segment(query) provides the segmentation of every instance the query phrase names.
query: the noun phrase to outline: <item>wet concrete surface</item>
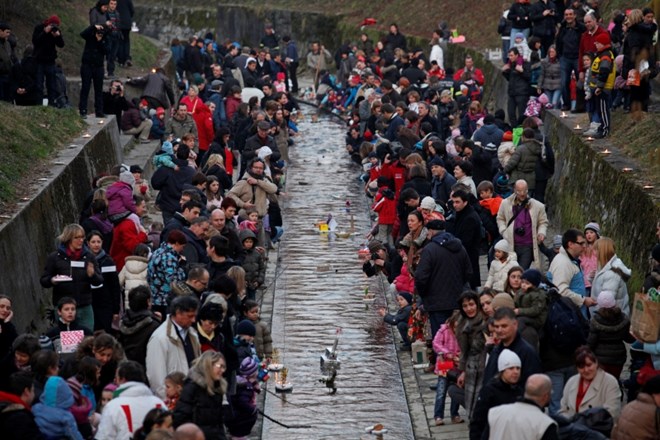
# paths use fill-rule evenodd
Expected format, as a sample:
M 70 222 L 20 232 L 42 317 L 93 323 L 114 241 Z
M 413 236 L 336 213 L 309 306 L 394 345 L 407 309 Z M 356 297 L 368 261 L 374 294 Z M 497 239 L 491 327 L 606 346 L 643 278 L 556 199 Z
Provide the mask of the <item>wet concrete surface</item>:
M 345 128 L 328 117 L 322 116 L 319 123 L 312 123 L 309 116 L 312 110 L 306 108 L 307 118 L 300 124 L 303 135 L 290 150 L 292 162 L 287 174 L 286 194 L 281 201 L 286 232 L 277 252 L 278 257 L 272 315 L 272 332 L 275 346 L 281 353 L 281 361 L 289 370 L 289 379 L 294 388 L 292 394 L 271 394 L 275 383 L 269 382 L 264 409 L 265 414 L 285 424 L 310 427 L 287 429 L 268 420 L 263 421 L 262 439 L 317 439 L 336 438 L 349 439 L 366 438 L 365 428 L 381 422 L 389 431 L 385 438 L 410 439 L 414 436 L 391 329 L 383 324 L 377 309 L 386 305 L 385 296 L 380 292 L 372 305 L 363 301 L 365 287 L 369 287 L 371 292 L 382 291 L 385 286 L 379 278 L 368 279 L 363 275 L 357 253 L 369 228 L 368 203 L 358 179 L 359 168 L 351 164 L 344 149 L 343 141 Z M 337 328 L 341 328 L 338 349 L 341 367 L 336 378 L 337 393 L 333 394 L 321 382 L 320 357 L 326 347 L 333 344 Z M 337 221 L 339 234 L 321 234 L 314 223 L 326 220 L 330 212 Z M 349 231 L 353 214 L 355 235 L 346 236 Z M 351 203 L 350 212 L 346 210 L 346 200 Z

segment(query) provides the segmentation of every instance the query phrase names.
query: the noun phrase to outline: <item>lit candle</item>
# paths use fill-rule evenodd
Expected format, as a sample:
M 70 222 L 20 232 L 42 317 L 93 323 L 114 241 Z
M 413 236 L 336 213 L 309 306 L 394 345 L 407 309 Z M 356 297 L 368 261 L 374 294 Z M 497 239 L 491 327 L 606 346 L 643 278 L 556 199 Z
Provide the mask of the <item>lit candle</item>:
M 606 148 L 605 150 L 601 151 L 601 154 L 606 155 L 608 155 L 612 153 Z
M 621 170 L 625 173 L 629 173 L 633 171 L 633 168 L 627 167 L 625 167 Z
M 567 116 L 566 112 L 564 112 L 562 111 L 560 115 L 561 118 L 566 118 Z
M 643 189 L 648 190 L 650 190 L 654 188 L 654 186 L 652 185 L 645 185 L 644 184 Z
M 104 120 L 99 120 L 98 123 L 100 125 L 104 124 Z
M 586 138 L 586 141 L 593 141 L 594 139 L 594 138 L 590 136 Z
M 580 130 L 581 128 L 579 124 L 578 123 L 575 127 L 576 130 Z

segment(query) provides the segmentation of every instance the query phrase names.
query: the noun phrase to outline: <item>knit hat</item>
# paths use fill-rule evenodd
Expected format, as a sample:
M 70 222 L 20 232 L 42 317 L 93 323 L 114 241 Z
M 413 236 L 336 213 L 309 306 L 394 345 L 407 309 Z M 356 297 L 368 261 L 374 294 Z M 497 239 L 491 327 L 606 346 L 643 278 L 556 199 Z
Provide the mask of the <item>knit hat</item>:
M 246 67 L 251 63 L 255 63 L 257 62 L 255 58 L 253 57 L 248 57 L 246 61 L 245 67 Z
M 483 123 L 486 125 L 490 125 L 495 123 L 495 117 L 491 114 L 487 114 L 483 119 Z
M 520 32 L 519 32 L 514 35 L 514 40 L 519 38 L 523 40 L 525 40 L 526 39 L 524 34 Z
M 553 248 L 557 249 L 562 247 L 562 243 L 563 237 L 562 235 L 555 235 L 553 238 L 553 240 L 552 245 L 553 243 Z
M 171 142 L 170 141 L 166 141 L 162 144 L 161 148 L 164 153 L 169 154 L 173 154 L 173 146 Z
M 256 329 L 253 323 L 247 319 L 242 321 L 237 325 L 236 330 L 236 335 L 245 335 L 254 337 L 256 334 Z
M 420 206 L 423 209 L 427 209 L 433 211 L 435 208 L 436 204 L 435 200 L 431 197 L 427 196 L 422 199 Z
M 257 371 L 259 367 L 256 361 L 251 357 L 246 357 L 241 363 L 239 369 L 239 374 L 242 376 L 247 377 L 253 374 Z
M 508 131 L 504 132 L 502 139 L 503 142 L 509 142 L 513 140 L 513 135 L 512 131 Z
M 430 167 L 437 166 L 445 167 L 444 161 L 439 157 L 435 156 L 429 163 L 429 165 Z
M 132 187 L 135 183 L 135 179 L 133 175 L 130 171 L 130 169 L 125 169 L 127 170 L 122 171 L 119 176 L 119 180 L 130 185 Z
M 440 231 L 444 231 L 446 227 L 445 221 L 441 220 L 432 220 L 427 223 L 426 228 L 429 230 Z
M 263 146 L 257 150 L 257 154 L 259 158 L 263 160 L 273 154 L 273 152 L 271 148 L 267 146 Z
M 159 116 L 164 115 L 165 113 L 165 109 L 162 107 L 158 107 L 156 110 L 156 115 Z
M 598 43 L 606 47 L 609 47 L 611 43 L 611 39 L 609 33 L 607 32 L 603 32 L 596 35 L 594 43 Z
M 195 73 L 194 75 L 193 73 L 193 83 L 198 86 L 205 83 L 205 81 L 203 77 L 199 73 Z
M 44 25 L 46 26 L 51 25 L 59 26 L 61 25 L 61 21 L 59 17 L 56 15 L 52 15 L 44 21 Z
M 103 389 L 103 391 L 107 391 L 114 392 L 118 387 L 117 385 L 113 383 L 108 383 Z
M 600 233 L 601 233 L 599 224 L 595 222 L 589 222 L 584 228 L 585 233 L 589 229 L 594 231 L 598 237 L 599 239 L 600 237 Z
M 148 105 L 149 105 L 147 100 L 146 99 L 142 99 L 141 101 L 140 99 L 139 105 L 142 106 L 148 107 Z
M 500 354 L 498 358 L 498 371 L 501 372 L 509 368 L 516 367 L 521 367 L 521 360 L 518 355 L 514 352 L 508 349 L 504 349 Z
M 542 276 L 541 272 L 536 269 L 528 269 L 523 272 L 523 273 L 521 278 L 531 283 L 534 287 L 538 287 L 542 280 Z
M 495 310 L 499 309 L 504 307 L 513 309 L 515 308 L 515 304 L 511 295 L 503 292 L 503 293 L 496 294 L 491 303 L 491 307 Z
M 606 308 L 608 309 L 616 307 L 616 301 L 613 292 L 609 291 L 601 291 L 597 298 L 597 302 L 598 308 Z
M 52 341 L 49 337 L 45 335 L 41 335 L 40 337 L 39 335 L 39 342 L 41 350 L 47 350 L 54 351 L 54 347 Z
M 510 254 L 512 251 L 511 247 L 509 243 L 506 239 L 501 239 L 495 244 L 494 248 L 495 250 L 499 250 L 508 254 Z
M 656 244 L 653 248 L 651 254 L 652 257 L 655 261 L 660 262 L 660 244 Z
M 408 304 L 412 304 L 413 300 L 413 296 L 410 293 L 406 292 L 397 292 L 397 296 L 400 296 L 404 298 L 408 303 Z

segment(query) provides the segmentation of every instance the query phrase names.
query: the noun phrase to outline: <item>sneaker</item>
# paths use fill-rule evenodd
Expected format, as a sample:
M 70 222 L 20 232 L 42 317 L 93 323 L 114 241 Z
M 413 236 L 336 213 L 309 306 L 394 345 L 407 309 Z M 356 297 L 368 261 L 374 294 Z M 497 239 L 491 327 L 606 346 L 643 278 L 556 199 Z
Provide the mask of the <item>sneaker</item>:
M 451 419 L 453 424 L 459 424 L 464 423 L 464 420 L 459 416 L 454 416 L 456 417 L 452 417 L 452 419 Z
M 130 67 L 134 65 L 133 64 L 131 60 L 127 60 L 125 64 L 126 67 Z
M 582 136 L 595 136 L 598 132 L 601 124 L 600 123 L 592 122 L 587 130 L 582 133 Z
M 442 418 L 435 418 L 435 424 L 436 426 L 440 426 L 444 425 L 444 422 Z

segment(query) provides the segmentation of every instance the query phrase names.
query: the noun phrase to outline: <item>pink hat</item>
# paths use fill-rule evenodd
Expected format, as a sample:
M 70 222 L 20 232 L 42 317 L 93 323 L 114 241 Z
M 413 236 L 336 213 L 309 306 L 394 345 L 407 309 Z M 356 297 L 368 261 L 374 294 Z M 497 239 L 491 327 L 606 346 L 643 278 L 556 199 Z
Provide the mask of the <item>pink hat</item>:
M 616 301 L 613 292 L 609 291 L 601 291 L 597 298 L 597 302 L 598 308 L 614 308 L 616 305 Z

